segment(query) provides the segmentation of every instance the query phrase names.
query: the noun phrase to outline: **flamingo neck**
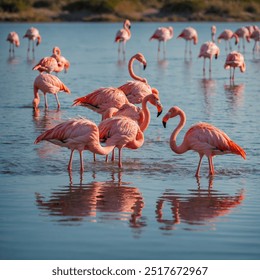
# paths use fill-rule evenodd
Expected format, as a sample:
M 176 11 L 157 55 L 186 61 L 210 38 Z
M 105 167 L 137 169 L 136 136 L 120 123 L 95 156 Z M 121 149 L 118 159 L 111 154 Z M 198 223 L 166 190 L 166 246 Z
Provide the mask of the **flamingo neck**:
M 180 112 L 177 114 L 180 116 L 180 120 L 179 123 L 172 133 L 170 139 L 170 147 L 175 153 L 180 154 L 185 153 L 188 149 L 184 142 L 184 140 L 181 145 L 177 146 L 176 139 L 179 133 L 182 129 L 184 126 L 186 122 L 186 118 L 185 114 L 181 109 Z
M 141 130 L 140 128 L 136 136 L 135 140 L 132 141 L 125 146 L 128 148 L 133 149 L 137 149 L 143 145 L 144 141 L 144 135 L 142 131 Z
M 129 62 L 128 64 L 128 68 L 130 76 L 135 80 L 143 82 L 147 83 L 145 82 L 147 82 L 146 79 L 136 75 L 133 70 L 133 63 L 135 59 L 136 61 L 136 58 L 134 57 L 132 57 Z
M 107 155 L 112 152 L 115 147 L 114 145 L 112 146 L 101 146 L 99 142 L 89 150 L 91 150 L 91 152 L 102 155 Z
M 147 103 L 149 99 L 149 95 L 145 97 L 142 101 L 142 110 L 144 114 L 144 119 L 140 126 L 141 131 L 144 132 L 147 128 L 149 126 L 150 120 L 150 112 L 148 108 Z

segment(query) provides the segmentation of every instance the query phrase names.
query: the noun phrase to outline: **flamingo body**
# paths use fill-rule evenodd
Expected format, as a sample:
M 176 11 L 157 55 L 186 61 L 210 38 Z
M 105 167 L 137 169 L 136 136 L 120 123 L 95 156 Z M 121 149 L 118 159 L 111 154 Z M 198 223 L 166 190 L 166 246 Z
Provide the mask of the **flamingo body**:
M 37 29 L 33 27 L 32 27 L 28 29 L 23 37 L 24 38 L 28 38 L 28 53 L 30 50 L 30 41 L 32 41 L 32 50 L 34 53 L 34 41 L 36 41 L 36 46 L 38 46 L 41 42 L 42 39 L 38 29 Z
M 109 88 L 100 88 L 89 94 L 83 97 L 78 98 L 74 100 L 73 106 L 83 106 L 88 108 L 100 114 L 104 114 L 107 109 L 111 107 L 119 108 L 123 105 L 129 102 L 126 96 L 123 91 L 117 88 L 107 87 Z
M 34 96 L 33 105 L 34 109 L 38 108 L 39 102 L 40 104 L 40 99 L 38 91 L 40 90 L 44 93 L 45 103 L 45 107 L 48 108 L 47 98 L 46 93 L 54 94 L 56 98 L 58 108 L 60 108 L 60 105 L 57 94 L 61 91 L 63 91 L 67 93 L 71 93 L 68 87 L 57 77 L 53 75 L 45 73 L 41 73 L 35 78 L 34 85 Z
M 230 51 L 232 49 L 230 41 L 233 38 L 235 38 L 235 44 L 237 45 L 239 43 L 239 39 L 238 35 L 229 29 L 225 29 L 218 37 L 218 42 L 220 43 L 222 39 L 225 40 L 226 44 L 226 45 L 225 49 L 227 50 L 228 49 L 227 45 L 229 44 Z
M 190 47 L 189 52 L 191 56 L 191 43 L 193 40 L 193 44 L 196 45 L 198 42 L 198 36 L 197 32 L 194 28 L 190 27 L 186 27 L 188 28 L 183 29 L 183 31 L 179 34 L 177 38 L 182 38 L 186 41 L 185 48 L 185 55 L 187 52 L 187 45 L 189 41 L 190 43 Z
M 56 72 L 56 73 L 61 71 L 63 70 L 63 66 L 60 65 L 54 57 L 44 57 L 31 69 L 34 70 L 38 70 L 40 72 L 45 72 L 47 73 Z
M 101 147 L 99 140 L 99 131 L 97 125 L 89 120 L 84 118 L 80 118 L 78 119 L 72 119 L 62 123 L 48 130 L 36 138 L 34 143 L 36 144 L 44 140 L 48 141 L 56 145 L 67 148 L 71 150 L 71 155 L 70 160 L 68 165 L 68 169 L 71 170 L 72 168 L 72 160 L 74 149 L 78 151 L 80 155 L 81 165 L 81 169 L 83 172 L 84 168 L 82 154 L 83 150 L 88 150 L 94 153 L 105 155 L 109 153 L 113 150 L 114 146 L 108 147 Z
M 207 57 L 210 61 L 209 72 L 211 72 L 211 61 L 213 56 L 215 56 L 216 60 L 218 58 L 220 51 L 219 47 L 213 42 L 210 41 L 203 43 L 200 49 L 200 52 L 198 56 L 199 58 L 203 57 L 204 59 L 203 71 L 205 74 L 205 60 Z
M 173 29 L 170 25 L 169 27 L 161 27 L 157 28 L 153 34 L 150 38 L 150 41 L 154 39 L 158 40 L 158 54 L 160 51 L 160 43 L 163 42 L 164 44 L 164 55 L 166 52 L 166 47 L 165 45 L 167 41 L 173 38 Z
M 125 48 L 126 42 L 131 38 L 131 34 L 130 27 L 131 29 L 131 24 L 130 20 L 127 19 L 124 21 L 123 28 L 118 31 L 117 31 L 114 42 L 119 43 L 118 48 L 118 54 L 119 54 L 121 50 L 120 49 L 120 45 L 122 45 L 122 47 L 121 48 L 125 59 Z
M 9 52 L 11 52 L 11 50 L 14 54 L 14 46 L 18 47 L 20 46 L 20 42 L 19 37 L 17 33 L 13 31 L 12 33 L 11 31 L 8 35 L 6 40 L 10 42 Z
M 234 80 L 234 76 L 235 68 L 239 68 L 241 72 L 245 72 L 246 68 L 245 62 L 244 60 L 244 56 L 240 53 L 236 51 L 233 51 L 227 55 L 226 60 L 224 66 L 225 69 L 230 69 L 230 79 Z M 233 75 L 231 72 L 233 68 Z
M 251 35 L 250 37 L 255 41 L 253 49 L 253 53 L 254 52 L 259 50 L 259 44 L 258 46 L 260 39 L 260 30 L 258 29 L 256 30 L 254 30 Z
M 181 145 L 177 146 L 176 141 L 177 136 L 180 131 L 184 126 L 186 122 L 186 117 L 184 112 L 179 107 L 175 106 L 170 109 L 163 119 L 163 125 L 166 126 L 168 119 L 173 117 L 180 116 L 180 121 L 178 125 L 171 135 L 170 140 L 170 146 L 173 151 L 178 154 L 184 153 L 190 150 L 196 151 L 200 157 L 199 164 L 196 172 L 196 176 L 199 176 L 201 161 L 204 155 L 207 156 L 209 164 L 209 175 L 214 175 L 213 157 L 217 155 L 228 154 L 236 154 L 242 156 L 245 160 L 246 156 L 245 151 L 228 137 L 227 134 L 218 128 L 210 124 L 206 123 L 198 123 L 192 126 L 186 133 L 183 141 Z
M 238 28 L 235 32 L 235 33 L 238 37 L 242 39 L 243 43 L 243 48 L 245 51 L 245 39 L 248 42 L 250 42 L 250 32 L 248 28 L 246 27 L 242 27 Z M 238 45 L 238 49 L 240 49 L 240 42 Z

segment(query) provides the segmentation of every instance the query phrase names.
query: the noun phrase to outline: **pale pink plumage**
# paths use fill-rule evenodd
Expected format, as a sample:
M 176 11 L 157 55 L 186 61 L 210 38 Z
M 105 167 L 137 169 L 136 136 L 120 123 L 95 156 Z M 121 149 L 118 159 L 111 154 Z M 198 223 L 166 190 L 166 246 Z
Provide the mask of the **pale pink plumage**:
M 169 27 L 160 27 L 155 30 L 154 34 L 150 37 L 150 41 L 154 39 L 158 40 L 158 54 L 160 51 L 160 45 L 162 41 L 164 43 L 163 47 L 164 56 L 166 52 L 166 41 L 167 41 L 173 38 L 173 29 L 170 25 Z
M 104 88 L 106 87 L 102 87 L 90 93 L 83 97 L 80 97 L 74 100 L 73 106 L 81 106 L 86 107 L 100 114 L 104 114 L 106 110 L 112 107 L 118 108 L 118 109 L 124 105 L 124 104 L 129 103 L 128 99 L 123 91 L 117 88 L 110 87 Z
M 28 48 L 27 50 L 29 53 L 30 49 L 30 42 L 32 42 L 32 50 L 34 53 L 34 42 L 36 39 L 36 46 L 37 46 L 41 43 L 42 39 L 40 34 L 38 30 L 39 29 L 37 29 L 33 27 L 32 27 L 28 29 L 23 37 L 24 38 L 28 38 Z
M 116 146 L 119 150 L 119 160 L 118 165 L 120 169 L 122 166 L 122 148 L 126 147 L 130 149 L 138 149 L 143 145 L 144 141 L 144 136 L 138 124 L 133 120 L 127 117 L 118 116 L 120 117 L 114 117 L 104 120 L 100 123 L 98 127 L 100 132 L 100 140 L 105 143 L 109 146 Z
M 59 47 L 55 46 L 53 49 L 53 52 L 52 57 L 54 57 L 57 61 L 59 65 L 63 67 L 65 73 L 67 72 L 70 66 L 70 64 L 69 60 L 65 58 L 65 57 L 61 55 L 61 51 Z
M 204 60 L 203 65 L 203 73 L 205 73 L 205 61 L 207 57 L 209 60 L 209 71 L 211 74 L 211 63 L 213 55 L 217 60 L 220 52 L 219 48 L 214 42 L 208 41 L 201 45 L 200 52 L 198 56 L 199 58 L 202 57 L 203 57 Z
M 211 38 L 212 42 L 215 42 L 215 36 L 217 29 L 215 25 L 212 25 L 211 28 Z
M 187 45 L 189 41 L 190 43 L 190 47 L 189 52 L 191 55 L 191 44 L 192 40 L 194 45 L 196 45 L 198 42 L 198 36 L 197 32 L 194 28 L 190 27 L 186 27 L 188 28 L 183 29 L 183 31 L 179 34 L 177 38 L 182 38 L 186 41 L 185 46 L 185 55 L 187 52 Z
M 250 42 L 250 33 L 247 27 L 242 27 L 238 28 L 235 32 L 235 33 L 238 37 L 242 39 L 243 43 L 243 50 L 245 50 L 245 39 L 248 42 Z M 238 46 L 238 51 L 240 48 L 240 41 L 239 39 Z
M 114 149 L 114 145 L 104 147 L 100 145 L 99 136 L 99 130 L 96 124 L 87 119 L 83 118 L 79 118 L 77 119 L 72 119 L 62 123 L 48 130 L 39 136 L 37 138 L 34 143 L 36 144 L 44 140 L 48 141 L 56 145 L 70 149 L 71 153 L 69 162 L 68 166 L 68 170 L 72 170 L 72 162 L 74 150 L 78 151 L 80 155 L 80 168 L 82 172 L 84 169 L 83 157 L 82 154 L 84 150 L 88 150 L 94 153 L 105 155 L 109 153 Z
M 114 42 L 119 43 L 118 48 L 118 53 L 119 55 L 121 50 L 122 50 L 125 59 L 125 48 L 126 42 L 131 38 L 131 34 L 130 27 L 131 29 L 131 24 L 130 20 L 126 19 L 123 24 L 123 29 L 120 29 L 116 34 Z M 121 45 L 121 49 L 120 48 Z
M 8 35 L 6 40 L 10 42 L 9 52 L 11 53 L 12 51 L 14 54 L 14 46 L 18 47 L 20 46 L 20 42 L 19 37 L 17 33 L 13 31 L 14 32 L 10 32 Z
M 152 92 L 150 85 L 148 84 L 146 79 L 138 76 L 134 73 L 133 68 L 133 62 L 136 60 L 143 64 L 145 70 L 147 63 L 145 58 L 142 53 L 138 53 L 133 56 L 130 59 L 128 64 L 128 68 L 130 76 L 134 79 L 133 81 L 129 81 L 119 87 L 118 88 L 124 92 L 126 94 L 127 98 L 131 103 L 136 104 L 140 104 L 145 96 L 151 94 Z
M 43 92 L 45 100 L 45 108 L 48 108 L 47 97 L 47 93 L 54 94 L 57 102 L 57 107 L 60 108 L 60 104 L 57 96 L 60 91 L 63 91 L 67 93 L 71 93 L 68 87 L 57 77 L 53 75 L 45 73 L 41 73 L 35 78 L 34 85 L 34 94 L 33 105 L 34 109 L 37 109 L 39 105 L 40 101 L 39 90 Z
M 235 68 L 239 68 L 241 72 L 245 72 L 246 68 L 245 62 L 244 60 L 244 56 L 240 53 L 236 51 L 233 51 L 227 55 L 226 60 L 224 66 L 225 69 L 230 69 L 230 79 L 233 80 L 234 80 L 234 76 Z M 233 68 L 233 74 L 231 73 L 232 71 Z
M 239 41 L 239 39 L 238 35 L 229 29 L 225 29 L 218 37 L 218 42 L 220 43 L 222 39 L 225 40 L 225 44 L 226 44 L 225 48 L 227 51 L 228 47 L 228 43 L 229 45 L 230 50 L 232 50 L 231 44 L 230 40 L 233 38 L 235 38 L 235 45 L 237 45 Z
M 259 51 L 259 47 L 260 35 L 260 30 L 258 29 L 257 29 L 253 31 L 250 37 L 252 39 L 255 41 L 253 49 L 253 52 Z
M 213 157 L 217 155 L 228 154 L 236 154 L 242 156 L 245 160 L 246 156 L 245 151 L 238 145 L 229 138 L 223 131 L 212 125 L 207 123 L 198 123 L 192 126 L 186 133 L 183 141 L 181 145 L 177 146 L 176 141 L 177 136 L 186 123 L 186 117 L 184 112 L 178 107 L 176 106 L 171 108 L 168 112 L 163 118 L 163 124 L 165 128 L 168 119 L 173 117 L 180 116 L 180 121 L 179 123 L 171 135 L 170 140 L 170 147 L 175 153 L 180 154 L 187 152 L 189 150 L 195 151 L 199 154 L 200 158 L 197 170 L 195 176 L 199 176 L 201 162 L 204 155 L 207 156 L 209 165 L 209 175 L 214 175 Z
M 48 73 L 55 72 L 57 73 L 63 70 L 64 68 L 61 64 L 60 65 L 54 57 L 44 57 L 31 69 L 34 70 L 38 70 L 40 72 L 44 72 Z

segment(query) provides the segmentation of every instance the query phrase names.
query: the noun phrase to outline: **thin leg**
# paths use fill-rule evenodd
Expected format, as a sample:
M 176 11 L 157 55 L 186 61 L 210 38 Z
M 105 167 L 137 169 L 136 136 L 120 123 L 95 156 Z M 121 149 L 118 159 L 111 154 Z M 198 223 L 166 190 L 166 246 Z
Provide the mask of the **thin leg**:
M 211 73 L 212 69 L 211 70 L 212 63 L 212 59 L 210 59 L 209 62 L 209 73 Z
M 111 159 L 111 161 L 114 161 L 115 159 L 115 149 L 113 149 Z
M 96 155 L 97 154 L 93 153 L 93 160 L 95 163 L 96 159 Z
M 158 39 L 158 54 L 160 51 L 160 41 Z
M 200 155 L 200 158 L 197 169 L 195 176 L 198 177 L 199 177 L 201 163 L 202 161 L 203 155 Z
M 205 68 L 206 60 L 207 59 L 203 58 L 203 73 L 205 76 Z
M 73 158 L 74 150 L 71 150 L 70 161 L 69 159 L 68 169 L 69 171 L 72 170 L 72 162 Z
M 119 148 L 119 160 L 118 167 L 121 168 L 122 168 L 122 148 Z
M 30 40 L 28 38 L 28 47 L 27 52 L 30 52 Z
M 84 170 L 83 154 L 83 151 L 79 151 L 80 159 L 80 171 L 83 172 Z
M 166 54 L 166 42 L 164 40 L 163 44 L 163 48 L 164 58 Z
M 208 157 L 209 169 L 209 176 L 213 176 L 214 174 L 214 167 L 213 160 L 212 156 L 210 156 Z
M 58 98 L 58 94 L 55 94 L 55 96 L 57 104 L 57 108 L 59 109 L 60 107 L 60 103 Z
M 45 104 L 45 108 L 48 108 L 47 95 L 48 94 L 44 93 Z
M 188 41 L 186 39 L 185 44 L 185 56 L 187 53 L 187 47 Z

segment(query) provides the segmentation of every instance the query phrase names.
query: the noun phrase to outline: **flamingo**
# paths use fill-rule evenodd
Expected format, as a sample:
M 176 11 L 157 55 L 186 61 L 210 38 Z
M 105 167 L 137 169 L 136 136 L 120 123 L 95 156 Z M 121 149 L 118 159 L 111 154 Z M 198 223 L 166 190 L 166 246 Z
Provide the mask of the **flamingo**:
M 233 38 L 235 38 L 235 45 L 237 45 L 239 41 L 239 39 L 238 35 L 229 29 L 225 29 L 218 37 L 218 42 L 220 43 L 222 39 L 225 40 L 225 48 L 226 52 L 228 48 L 228 43 L 229 45 L 230 50 L 232 50 L 231 44 L 230 40 Z
M 143 68 L 145 69 L 147 65 L 146 59 L 145 58 L 143 54 L 139 53 L 138 53 L 131 57 L 128 64 L 128 68 L 130 76 L 134 79 L 133 81 L 129 81 L 126 83 L 118 87 L 121 90 L 125 93 L 127 98 L 130 102 L 134 104 L 138 104 L 142 103 L 142 99 L 147 95 L 148 95 L 152 93 L 151 88 L 146 79 L 138 76 L 134 73 L 133 68 L 133 62 L 136 60 L 143 64 Z
M 61 51 L 59 47 L 55 46 L 53 49 L 53 52 L 52 57 L 56 58 L 57 61 L 64 69 L 65 74 L 68 70 L 70 66 L 70 62 L 65 57 L 61 55 Z
M 72 119 L 64 122 L 44 132 L 44 133 L 37 137 L 34 143 L 36 144 L 44 140 L 48 141 L 56 145 L 70 149 L 71 151 L 68 167 L 68 170 L 72 170 L 72 162 L 74 151 L 77 150 L 80 156 L 80 170 L 83 171 L 84 170 L 83 155 L 83 150 L 88 150 L 94 153 L 105 155 L 109 153 L 114 149 L 115 145 L 107 145 L 104 147 L 100 145 L 99 136 L 99 130 L 96 124 L 87 119 L 83 118 L 79 118 L 77 119 Z
M 57 77 L 53 75 L 45 73 L 41 73 L 35 78 L 34 85 L 34 94 L 33 105 L 34 109 L 37 109 L 39 105 L 40 101 L 40 97 L 38 91 L 41 90 L 44 94 L 45 104 L 45 108 L 48 108 L 47 97 L 46 93 L 49 93 L 54 94 L 57 102 L 57 107 L 60 108 L 60 104 L 58 98 L 58 94 L 61 90 L 67 93 L 71 93 L 68 87 Z
M 127 117 L 117 116 L 119 117 L 114 117 L 106 119 L 101 122 L 98 127 L 100 132 L 100 138 L 101 142 L 105 142 L 109 146 L 114 146 L 118 148 L 119 152 L 119 158 L 118 167 L 122 169 L 122 150 L 125 146 L 130 149 L 138 149 L 143 145 L 144 141 L 144 136 L 138 124 L 133 120 Z
M 198 42 L 198 36 L 197 32 L 194 28 L 190 27 L 186 27 L 188 28 L 183 29 L 183 31 L 179 34 L 177 38 L 184 38 L 182 39 L 186 40 L 185 49 L 185 55 L 187 52 L 187 48 L 188 40 L 190 43 L 190 48 L 189 52 L 190 54 L 192 53 L 191 50 L 191 42 L 192 40 L 194 45 L 196 45 Z
M 169 26 L 170 27 L 161 27 L 157 28 L 153 34 L 149 39 L 150 41 L 154 39 L 158 40 L 158 55 L 160 51 L 160 45 L 162 41 L 163 43 L 163 50 L 164 56 L 166 53 L 166 42 L 171 39 L 173 38 L 173 27 Z
M 9 41 L 10 42 L 9 53 L 11 53 L 12 51 L 13 55 L 15 51 L 14 50 L 14 46 L 18 47 L 20 46 L 20 42 L 18 34 L 14 31 L 12 32 L 10 32 L 7 37 L 6 41 Z
M 130 27 L 131 29 L 131 24 L 130 20 L 126 19 L 123 24 L 123 29 L 121 29 L 116 33 L 115 40 L 116 43 L 119 43 L 118 48 L 118 54 L 119 56 L 120 52 L 122 50 L 125 59 L 125 48 L 126 42 L 131 38 L 131 34 Z M 121 44 L 121 50 L 120 51 L 120 46 Z
M 81 106 L 86 107 L 100 114 L 104 114 L 108 108 L 113 107 L 118 108 L 118 109 L 125 104 L 129 102 L 124 92 L 121 90 L 117 88 L 109 87 L 102 87 L 90 93 L 85 96 L 75 99 L 72 106 Z
M 35 27 L 30 27 L 26 32 L 26 34 L 22 37 L 24 38 L 28 38 L 28 48 L 27 50 L 29 53 L 30 49 L 30 41 L 32 41 L 32 51 L 34 54 L 34 41 L 37 40 L 36 42 L 36 46 L 37 46 L 41 43 L 41 39 L 42 40 L 39 32 L 38 29 L 34 28 Z
M 243 43 L 243 50 L 245 50 L 245 40 L 246 38 L 247 42 L 250 42 L 250 33 L 248 28 L 246 27 L 242 27 L 238 28 L 235 32 L 235 33 L 238 37 L 242 39 Z M 240 50 L 240 40 L 238 43 L 238 50 Z
M 201 162 L 204 155 L 206 155 L 208 159 L 209 169 L 209 176 L 214 175 L 213 157 L 217 155 L 230 154 L 230 153 L 239 155 L 246 159 L 246 154 L 244 150 L 238 145 L 229 138 L 223 131 L 216 127 L 210 124 L 201 122 L 194 125 L 185 133 L 184 139 L 181 145 L 177 146 L 176 141 L 177 136 L 186 123 L 186 116 L 183 110 L 176 106 L 173 106 L 163 118 L 163 126 L 166 127 L 166 124 L 169 118 L 180 116 L 180 121 L 178 125 L 172 133 L 170 139 L 170 146 L 173 151 L 178 154 L 182 154 L 190 150 L 196 151 L 199 155 L 200 159 L 195 176 L 199 178 L 200 168 Z
M 211 28 L 211 36 L 212 42 L 215 42 L 215 36 L 217 29 L 215 25 L 212 25 Z
M 245 62 L 244 60 L 244 56 L 240 53 L 236 51 L 233 51 L 227 55 L 226 60 L 224 65 L 224 69 L 230 69 L 230 80 L 233 80 L 234 82 L 234 78 L 235 68 L 237 67 L 239 68 L 241 72 L 245 72 L 246 68 Z M 233 75 L 231 72 L 233 67 Z
M 55 72 L 57 73 L 63 70 L 64 68 L 64 66 L 60 63 L 57 62 L 56 58 L 52 57 L 44 57 L 31 69 L 33 70 L 37 70 L 40 72 L 44 72 L 48 73 Z
M 251 39 L 253 39 L 255 41 L 253 49 L 253 53 L 254 52 L 259 50 L 259 44 L 258 46 L 260 39 L 260 30 L 258 29 L 256 30 L 254 30 L 251 35 Z
M 199 58 L 202 57 L 204 58 L 203 68 L 203 72 L 205 75 L 205 61 L 207 57 L 209 60 L 209 71 L 211 74 L 211 66 L 212 58 L 214 55 L 216 60 L 217 59 L 219 55 L 220 51 L 219 47 L 213 42 L 210 41 L 203 43 L 200 49 L 200 52 L 198 56 Z

